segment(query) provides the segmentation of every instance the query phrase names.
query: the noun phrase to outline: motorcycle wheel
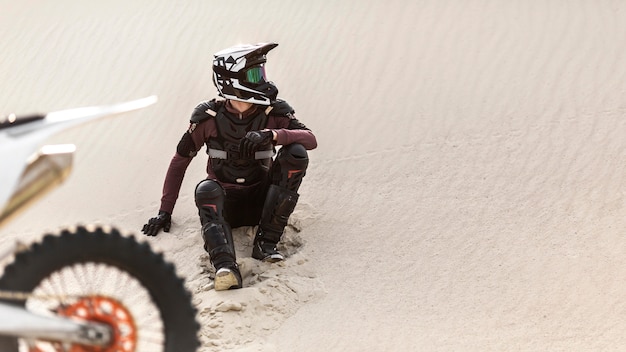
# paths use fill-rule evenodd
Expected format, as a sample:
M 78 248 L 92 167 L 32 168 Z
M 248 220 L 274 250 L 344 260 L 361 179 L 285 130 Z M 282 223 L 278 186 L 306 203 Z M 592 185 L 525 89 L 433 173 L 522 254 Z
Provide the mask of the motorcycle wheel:
M 15 254 L 14 261 L 6 267 L 0 281 L 0 290 L 31 294 L 23 301 L 6 300 L 2 302 L 21 306 L 31 311 L 44 315 L 60 315 L 107 323 L 114 332 L 113 343 L 105 349 L 73 344 L 69 351 L 124 352 L 128 351 L 173 352 L 196 351 L 200 344 L 198 338 L 199 325 L 196 319 L 196 309 L 192 304 L 190 292 L 184 287 L 184 280 L 176 274 L 174 265 L 165 260 L 162 254 L 154 252 L 147 243 L 140 243 L 132 236 L 123 236 L 115 229 L 77 227 L 71 230 L 65 230 L 58 235 L 46 235 L 41 242 L 33 243 L 26 249 Z M 0 351 L 12 352 L 33 351 L 65 351 L 67 346 L 55 341 L 27 341 L 23 338 L 0 336 Z M 86 312 L 85 308 L 98 304 L 118 313 Z

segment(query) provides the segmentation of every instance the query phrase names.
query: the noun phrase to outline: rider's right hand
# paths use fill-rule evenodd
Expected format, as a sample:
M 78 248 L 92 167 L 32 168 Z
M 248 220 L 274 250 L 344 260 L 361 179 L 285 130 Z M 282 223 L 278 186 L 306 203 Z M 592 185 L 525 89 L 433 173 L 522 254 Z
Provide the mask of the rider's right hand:
M 158 215 L 150 219 L 147 224 L 144 224 L 142 231 L 145 235 L 152 236 L 156 236 L 162 228 L 165 232 L 169 232 L 171 225 L 171 214 L 167 212 L 163 211 L 159 211 Z

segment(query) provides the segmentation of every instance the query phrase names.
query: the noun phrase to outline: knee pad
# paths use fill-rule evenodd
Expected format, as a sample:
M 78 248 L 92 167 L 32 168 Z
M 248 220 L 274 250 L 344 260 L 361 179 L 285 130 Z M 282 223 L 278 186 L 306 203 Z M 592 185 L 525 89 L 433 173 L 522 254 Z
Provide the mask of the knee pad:
M 222 214 L 224 206 L 225 192 L 221 185 L 213 180 L 203 180 L 196 186 L 195 193 L 195 197 L 196 205 L 198 209 L 202 224 L 211 221 L 219 221 L 223 220 L 223 214 Z
M 274 163 L 272 173 L 272 183 L 295 192 L 297 191 L 302 181 L 302 178 L 305 176 L 309 161 L 307 150 L 303 145 L 296 143 L 284 146 L 283 146 L 279 152 Z
M 294 144 L 287 145 L 282 148 L 280 152 L 288 155 L 296 160 L 302 160 L 306 159 L 307 163 L 308 161 L 308 154 L 306 149 L 303 145 L 298 143 L 294 143 Z

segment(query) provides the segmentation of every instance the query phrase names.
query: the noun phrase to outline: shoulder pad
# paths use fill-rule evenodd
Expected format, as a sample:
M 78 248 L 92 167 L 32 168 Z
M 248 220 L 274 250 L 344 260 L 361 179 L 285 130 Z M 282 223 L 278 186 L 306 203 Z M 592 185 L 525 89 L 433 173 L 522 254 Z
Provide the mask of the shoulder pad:
M 278 99 L 272 103 L 266 110 L 266 115 L 271 115 L 285 117 L 293 117 L 295 110 L 285 101 L 281 99 Z
M 197 105 L 194 110 L 190 119 L 190 123 L 199 123 L 216 116 L 218 109 L 223 105 L 224 101 L 220 100 L 212 99 L 212 100 L 203 102 Z

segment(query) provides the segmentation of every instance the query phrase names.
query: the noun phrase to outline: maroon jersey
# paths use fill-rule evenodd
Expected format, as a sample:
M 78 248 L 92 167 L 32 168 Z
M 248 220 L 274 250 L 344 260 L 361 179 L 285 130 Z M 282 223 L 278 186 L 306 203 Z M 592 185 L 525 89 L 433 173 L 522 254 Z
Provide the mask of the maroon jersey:
M 269 106 L 254 105 L 249 109 L 242 113 L 232 107 L 229 101 L 218 101 L 214 100 L 199 103 L 194 110 L 189 128 L 183 136 L 169 165 L 164 184 L 160 210 L 171 214 L 175 205 L 187 167 L 200 149 L 205 145 L 208 156 L 206 171 L 207 178 L 216 180 L 226 189 L 252 187 L 258 184 L 266 175 L 272 162 L 273 146 L 258 152 L 254 159 L 244 159 L 240 157 L 238 149 L 239 141 L 248 131 L 268 129 L 276 133 L 275 145 L 302 144 L 308 151 L 317 147 L 315 135 L 303 124 L 295 118 L 293 109 L 285 102 L 280 100 Z

